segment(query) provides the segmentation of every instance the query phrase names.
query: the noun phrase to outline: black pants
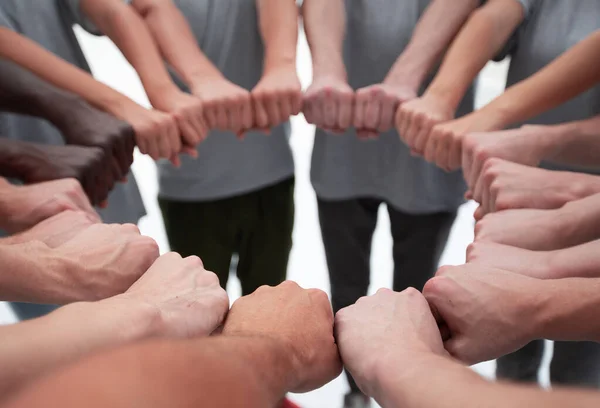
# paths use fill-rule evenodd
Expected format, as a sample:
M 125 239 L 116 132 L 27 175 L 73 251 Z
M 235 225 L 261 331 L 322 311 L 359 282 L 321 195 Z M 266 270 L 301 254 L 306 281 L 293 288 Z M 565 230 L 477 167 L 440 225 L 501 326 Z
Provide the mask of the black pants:
M 554 352 L 550 368 L 550 381 L 552 386 L 572 386 L 596 388 L 600 387 L 600 344 L 589 342 L 554 342 Z M 530 343 L 519 351 L 497 359 L 496 375 L 498 379 L 538 383 L 538 372 L 541 365 L 544 349 L 544 343 L 542 339 Z
M 197 255 L 202 259 L 206 269 L 218 274 L 222 288 L 226 287 L 229 274 L 232 255 L 237 253 L 239 257 L 237 268 L 237 275 L 241 283 L 243 295 L 248 295 L 262 285 L 275 286 L 285 280 L 289 256 L 292 245 L 292 233 L 294 221 L 294 179 L 290 178 L 274 185 L 246 194 L 219 200 L 204 202 L 188 202 L 163 199 L 159 199 L 169 243 L 172 250 L 178 252 L 183 256 Z
M 339 201 L 329 201 L 318 199 L 319 218 L 326 255 L 330 279 L 333 308 L 335 312 L 354 303 L 361 297 L 367 294 L 370 282 L 370 260 L 372 240 L 377 221 L 378 210 L 383 201 L 370 198 L 363 198 Z M 394 274 L 393 289 L 399 291 L 412 287 L 422 290 L 423 286 L 435 273 L 456 216 L 456 212 L 448 212 L 419 215 L 407 214 L 388 206 L 393 242 Z M 352 392 L 359 392 L 358 388 L 351 376 L 347 373 Z

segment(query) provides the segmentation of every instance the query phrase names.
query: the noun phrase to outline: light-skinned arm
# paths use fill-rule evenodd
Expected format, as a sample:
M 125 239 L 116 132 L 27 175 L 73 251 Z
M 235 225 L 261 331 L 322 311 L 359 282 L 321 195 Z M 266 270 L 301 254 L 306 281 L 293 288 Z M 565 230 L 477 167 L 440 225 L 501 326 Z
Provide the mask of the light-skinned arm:
M 472 408 L 484 406 L 493 408 L 506 406 L 528 408 L 561 407 L 565 405 L 577 407 L 592 407 L 600 401 L 600 396 L 593 392 L 555 390 L 549 393 L 536 388 L 494 383 L 485 380 L 468 368 L 450 358 L 444 348 L 438 327 L 427 301 L 422 294 L 412 288 L 398 294 L 384 288 L 371 297 L 363 298 L 356 304 L 340 311 L 336 317 L 337 338 L 342 358 L 363 392 L 375 398 L 382 407 L 422 408 L 426 407 L 447 408 L 461 407 Z
M 59 88 L 73 93 L 81 97 L 91 105 L 128 123 L 134 128 L 136 142 L 142 153 L 148 154 L 155 160 L 161 157 L 159 148 L 161 139 L 174 137 L 178 135 L 177 124 L 173 116 L 159 112 L 146 109 L 120 93 L 94 79 L 90 74 L 63 60 L 27 38 L 11 30 L 0 27 L 0 56 L 12 61 Z
M 200 49 L 186 18 L 171 0 L 135 0 L 131 4 L 144 20 L 154 39 L 162 56 L 173 68 L 186 84 L 194 95 L 202 99 L 204 116 L 209 129 L 229 130 L 237 134 L 241 134 L 252 127 L 253 122 L 252 106 L 249 91 L 229 82 L 204 54 Z
M 458 169 L 462 164 L 462 146 L 465 135 L 475 132 L 483 132 L 503 129 L 512 124 L 521 122 L 554 108 L 571 99 L 600 82 L 600 72 L 597 68 L 600 64 L 600 29 L 592 34 L 561 55 L 534 75 L 512 86 L 487 105 L 477 111 L 458 119 L 437 125 L 428 133 L 425 154 L 425 159 L 447 170 Z
M 73 362 L 89 354 L 146 339 L 160 337 L 164 338 L 183 339 L 209 335 L 222 321 L 228 309 L 228 300 L 225 292 L 219 285 L 216 275 L 206 271 L 197 256 L 183 259 L 178 254 L 170 253 L 160 258 L 127 292 L 105 300 L 68 305 L 44 317 L 19 324 L 0 327 L 0 360 L 4 369 L 0 374 L 0 398 L 5 398 L 10 394 L 15 393 L 34 380 L 62 366 Z
M 156 342 L 135 346 L 93 357 L 47 378 L 24 392 L 4 408 L 47 406 L 48 402 L 65 408 L 85 405 L 89 407 L 127 407 L 138 405 L 150 408 L 168 406 L 178 407 L 199 406 L 260 408 L 274 405 L 289 391 L 308 391 L 324 385 L 340 373 L 341 365 L 333 334 L 333 315 L 326 294 L 316 290 L 304 290 L 292 283 L 287 282 L 275 288 L 264 287 L 235 303 L 227 318 L 222 336 L 176 342 Z M 68 386 L 71 391 L 67 392 L 61 387 Z
M 142 18 L 133 7 L 119 0 L 81 0 L 80 7 L 82 12 L 106 35 L 114 42 L 138 73 L 151 104 L 157 109 L 174 114 L 178 124 L 181 138 L 175 137 L 168 139 L 161 139 L 161 151 L 169 152 L 175 164 L 179 163 L 177 156 L 182 150 L 182 143 L 188 150 L 194 147 L 207 136 L 208 130 L 205 126 L 201 100 L 181 91 L 173 81 L 169 74 L 150 31 Z
M 298 114 L 302 108 L 302 98 L 301 85 L 296 70 L 296 56 L 299 21 L 298 7 L 295 0 L 255 0 L 258 12 L 259 28 L 265 51 L 263 66 L 263 74 L 260 81 L 251 92 L 255 121 L 254 126 L 259 129 L 269 129 L 288 121 L 292 115 Z
M 476 0 L 459 0 L 451 3 L 443 0 L 432 1 L 420 19 L 416 26 L 409 43 L 397 60 L 382 83 L 357 90 L 353 126 L 359 130 L 359 136 L 369 137 L 388 130 L 394 126 L 395 116 L 399 106 L 411 99 L 416 97 L 424 80 L 440 59 L 469 16 L 474 12 L 480 3 Z
M 600 115 L 588 119 L 554 125 L 526 125 L 516 129 L 491 132 L 470 133 L 465 136 L 463 143 L 462 160 L 463 172 L 470 188 L 473 189 L 487 160 L 494 158 L 498 158 L 525 165 L 537 166 L 543 161 L 582 167 L 598 168 L 599 164 L 597 159 L 600 155 Z
M 522 5 L 517 0 L 491 0 L 472 13 L 450 47 L 436 76 L 422 97 L 403 105 L 396 116 L 396 124 L 402 138 L 414 152 L 421 154 L 425 152 L 427 134 L 435 124 L 452 119 L 463 97 L 485 64 L 499 52 L 515 30 L 523 21 L 525 17 Z

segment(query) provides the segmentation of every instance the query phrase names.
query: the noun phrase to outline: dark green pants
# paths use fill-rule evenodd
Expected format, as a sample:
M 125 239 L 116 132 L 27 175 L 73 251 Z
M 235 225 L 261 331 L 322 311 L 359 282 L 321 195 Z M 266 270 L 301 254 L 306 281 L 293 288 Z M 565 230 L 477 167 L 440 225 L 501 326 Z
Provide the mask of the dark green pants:
M 237 276 L 241 282 L 243 296 L 249 294 L 262 285 L 275 286 L 285 280 L 289 255 L 292 244 L 292 234 L 294 219 L 294 178 L 276 184 L 250 193 L 221 200 L 201 202 L 177 201 L 161 198 L 159 200 L 171 249 L 185 257 L 195 255 L 201 258 L 207 270 L 212 271 L 218 275 L 222 287 L 226 287 L 232 255 L 238 254 Z

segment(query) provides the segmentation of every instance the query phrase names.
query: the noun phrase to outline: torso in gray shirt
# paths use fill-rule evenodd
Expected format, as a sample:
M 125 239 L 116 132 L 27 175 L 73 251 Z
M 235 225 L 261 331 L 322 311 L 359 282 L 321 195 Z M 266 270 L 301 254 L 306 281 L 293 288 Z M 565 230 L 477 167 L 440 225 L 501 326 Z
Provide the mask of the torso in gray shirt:
M 461 172 L 448 173 L 420 158 L 412 157 L 408 148 L 400 139 L 398 133 L 394 130 L 381 134 L 376 141 L 359 141 L 353 128 L 341 136 L 328 134 L 317 128 L 312 159 L 311 179 L 317 195 L 322 199 L 341 200 L 363 197 L 373 197 L 382 199 L 397 209 L 411 213 L 431 213 L 441 211 L 453 211 L 464 202 L 463 196 L 466 188 Z M 395 61 L 407 45 L 418 21 L 430 1 L 426 0 L 346 0 L 347 33 L 344 45 L 344 56 L 350 85 L 355 89 L 382 82 Z M 470 88 L 458 111 L 459 117 L 473 110 L 474 91 Z
M 10 28 L 28 37 L 50 51 L 69 62 L 89 72 L 91 72 L 71 27 L 76 23 L 76 14 L 71 12 L 70 5 L 60 0 L 0 0 L 0 25 Z M 64 144 L 63 140 L 58 130 L 45 120 L 19 115 L 0 113 L 0 136 L 44 144 Z M 99 211 L 104 221 L 111 223 L 136 223 L 146 212 L 133 174 L 129 174 L 127 184 L 118 184 L 110 194 L 108 202 L 108 208 Z
M 289 144 L 290 124 L 286 123 L 274 129 L 269 137 L 261 133 L 249 133 L 242 142 L 231 132 L 212 131 L 207 139 L 198 146 L 199 157 L 195 160 L 182 156 L 182 167 L 177 169 L 165 161 L 159 162 L 159 193 L 161 197 L 190 201 L 209 201 L 244 194 L 274 184 L 294 175 L 293 160 Z M 248 90 L 252 89 L 261 78 L 263 62 L 263 46 L 259 30 L 256 0 L 174 0 L 175 3 L 186 17 L 203 52 L 228 80 Z M 186 88 L 178 81 L 181 87 Z
M 600 28 L 600 0 L 519 0 L 524 6 L 527 16 L 526 20 L 517 32 L 507 81 L 507 87 L 527 78 L 537 72 L 573 46 Z M 600 114 L 600 84 L 588 91 L 556 108 L 542 114 L 526 122 L 530 124 L 538 124 L 551 125 L 566 122 L 581 120 Z M 549 168 L 577 170 L 571 167 L 548 165 Z

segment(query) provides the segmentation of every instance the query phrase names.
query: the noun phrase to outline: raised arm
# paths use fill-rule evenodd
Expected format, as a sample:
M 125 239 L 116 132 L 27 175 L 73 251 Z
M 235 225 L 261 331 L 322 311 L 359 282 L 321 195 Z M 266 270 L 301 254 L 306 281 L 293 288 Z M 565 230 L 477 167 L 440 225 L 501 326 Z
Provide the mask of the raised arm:
M 46 379 L 22 394 L 5 408 L 48 406 L 48 400 L 54 405 L 66 408 L 79 406 L 100 407 L 111 406 L 117 408 L 138 405 L 150 408 L 167 406 L 180 407 L 196 406 L 261 408 L 275 405 L 290 390 L 304 392 L 320 387 L 334 378 L 342 370 L 333 336 L 333 316 L 326 295 L 316 290 L 304 290 L 288 281 L 276 288 L 262 288 L 249 296 L 236 301 L 226 321 L 223 335 L 213 338 L 168 343 L 154 342 L 96 356 Z
M 175 114 L 179 127 L 181 138 L 173 137 L 163 141 L 174 158 L 182 150 L 182 143 L 189 148 L 193 148 L 206 137 L 207 129 L 204 123 L 204 117 L 200 100 L 182 92 L 171 79 L 153 37 L 141 16 L 130 6 L 126 4 L 121 0 L 80 0 L 81 11 L 105 34 L 114 42 L 138 73 L 151 103 L 156 109 Z
M 526 13 L 518 0 L 490 0 L 474 12 L 470 16 L 451 46 L 436 76 L 422 97 L 403 106 L 397 116 L 397 124 L 401 137 L 415 152 L 424 153 L 423 134 L 430 131 L 435 124 L 452 119 L 460 102 L 481 70 L 490 59 L 497 55 L 515 30 L 524 19 Z M 443 18 L 452 13 L 448 12 Z
M 302 98 L 301 87 L 296 70 L 296 56 L 299 21 L 298 8 L 295 0 L 255 0 L 258 11 L 259 28 L 265 51 L 262 78 L 251 92 L 255 117 L 255 127 L 263 129 L 269 129 L 289 120 L 290 116 L 298 114 L 302 108 Z
M 202 52 L 185 17 L 171 0 L 134 0 L 132 4 L 137 13 L 143 18 L 155 41 L 163 58 L 170 64 L 186 84 L 192 93 L 202 99 L 204 115 L 207 124 L 210 129 L 228 130 L 240 134 L 252 127 L 253 123 L 252 108 L 249 91 L 235 85 L 228 81 Z
M 356 94 L 356 108 L 354 118 L 354 127 L 360 129 L 386 131 L 394 127 L 394 119 L 398 107 L 408 100 L 416 97 L 423 82 L 444 53 L 466 20 L 479 4 L 478 0 L 464 0 L 449 2 L 441 0 L 431 2 L 420 19 L 412 35 L 410 42 L 392 67 L 382 84 L 359 89 Z

